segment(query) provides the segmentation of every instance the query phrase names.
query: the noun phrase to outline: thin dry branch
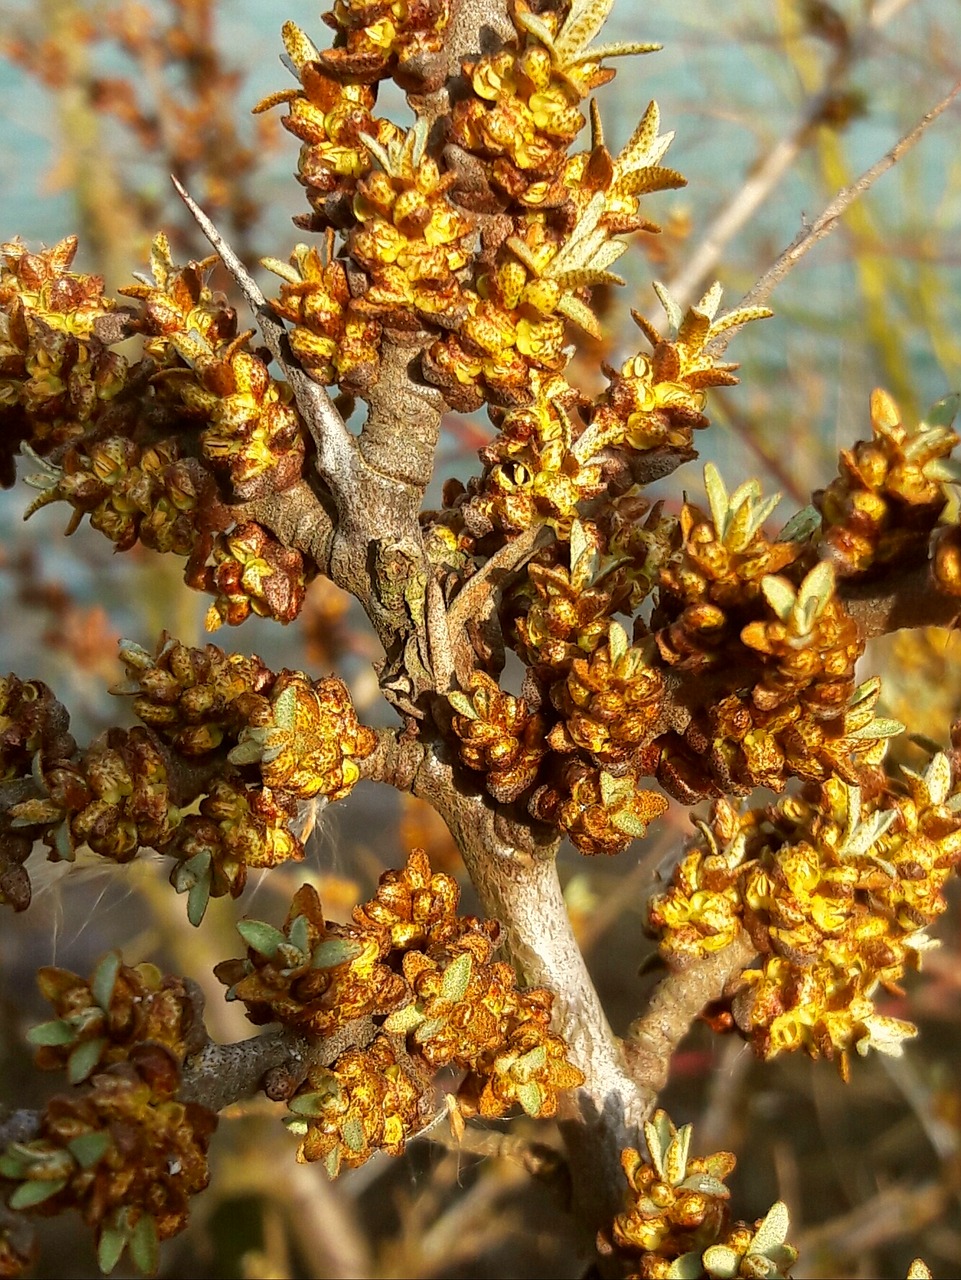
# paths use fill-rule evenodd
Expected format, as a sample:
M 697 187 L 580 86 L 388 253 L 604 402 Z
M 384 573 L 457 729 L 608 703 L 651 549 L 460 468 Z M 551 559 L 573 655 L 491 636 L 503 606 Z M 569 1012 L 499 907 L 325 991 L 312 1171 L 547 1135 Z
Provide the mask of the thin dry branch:
M 774 290 L 814 245 L 831 233 L 844 212 L 871 187 L 878 178 L 901 160 L 921 138 L 930 126 L 947 108 L 961 92 L 960 80 L 911 130 L 854 182 L 839 192 L 812 224 L 803 227 L 789 246 L 743 297 L 738 305 L 746 307 L 764 305 Z M 721 356 L 737 329 L 731 329 L 718 337 L 710 346 L 710 353 L 716 357 Z
M 175 176 L 170 176 L 175 189 L 243 294 L 262 331 L 266 343 L 291 386 L 297 403 L 317 449 L 317 466 L 322 477 L 329 483 L 351 473 L 355 444 L 341 416 L 323 386 L 309 378 L 291 350 L 284 325 L 274 314 L 261 291 L 238 256 Z
M 805 99 L 791 127 L 752 168 L 746 179 L 700 238 L 695 252 L 666 285 L 672 296 L 683 310 L 693 301 L 699 286 L 710 278 L 726 247 L 777 187 L 815 136 L 816 126 L 822 122 L 836 100 L 856 63 L 869 52 L 879 30 L 912 0 L 890 0 L 885 5 L 875 5 L 860 28 L 842 44 L 837 45 L 820 87 Z

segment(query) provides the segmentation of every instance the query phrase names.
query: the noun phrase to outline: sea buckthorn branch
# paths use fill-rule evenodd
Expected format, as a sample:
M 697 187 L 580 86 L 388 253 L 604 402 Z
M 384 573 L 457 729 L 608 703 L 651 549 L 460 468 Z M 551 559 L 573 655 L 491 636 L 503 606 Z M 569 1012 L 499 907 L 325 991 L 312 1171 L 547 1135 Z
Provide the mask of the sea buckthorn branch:
M 187 581 L 215 594 L 211 623 L 297 616 L 307 578 L 321 570 L 361 601 L 385 650 L 381 687 L 406 718 L 404 731 L 375 733 L 358 722 L 343 684 L 165 640 L 154 655 L 128 643 L 122 650 L 139 725 L 77 750 L 60 707 L 38 682 L 5 682 L 0 887 L 16 907 L 29 901 L 24 863 L 36 839 L 65 859 L 83 845 L 121 862 L 150 847 L 175 858 L 173 881 L 196 924 L 210 894 L 240 894 L 248 868 L 299 858 L 307 809 L 346 796 L 362 774 L 428 799 L 451 829 L 490 920 L 457 917 L 455 886 L 416 853 L 345 926 L 328 924 L 312 889 L 298 890 L 283 927 L 244 921 L 245 956 L 218 965 L 218 975 L 255 1023 L 280 1020 L 288 1030 L 262 1048 L 179 1045 L 119 1059 L 92 1003 L 59 1017 L 48 1044 L 81 1089 L 3 1167 L 10 1182 L 80 1181 L 106 1156 L 99 1139 L 63 1156 L 49 1127 L 76 1121 L 93 1129 L 114 1094 L 163 1129 L 179 1107 L 226 1098 L 201 1077 L 223 1063 L 230 1097 L 251 1089 L 268 1061 L 267 1094 L 288 1100 L 302 1159 L 321 1159 L 331 1174 L 380 1150 L 396 1153 L 434 1117 L 433 1072 L 452 1065 L 464 1072 L 451 1115 L 499 1116 L 516 1101 L 530 1116 L 560 1115 L 570 1146 L 576 1193 L 589 1221 L 611 1222 L 623 1188 L 618 1162 L 648 1122 L 650 1166 L 680 1188 L 685 1138 L 651 1114 L 674 1047 L 706 1004 L 767 1056 L 793 1046 L 846 1063 L 849 1049 L 895 1048 L 909 1031 L 874 1011 L 873 996 L 918 959 L 958 852 L 953 756 L 900 783 L 884 773 L 884 744 L 901 726 L 876 714 L 881 682 L 854 678 L 869 633 L 954 615 L 961 589 L 952 403 L 911 426 L 882 392 L 871 400 L 872 437 L 841 453 L 838 477 L 775 537 L 766 529 L 775 504 L 752 479 L 729 492 L 715 467 L 705 468 L 706 504 L 689 497 L 675 516 L 643 490 L 693 458 L 710 391 L 737 381 L 721 354 L 732 331 L 768 312 L 746 305 L 724 315 L 718 285 L 684 311 L 658 286 L 667 326 L 634 315 L 644 341 L 590 398 L 567 383 L 567 324 L 598 336 L 590 290 L 611 282 L 628 233 L 648 227 L 639 198 L 684 182 L 661 162 L 671 141 L 652 102 L 620 156 L 610 154 L 591 93 L 614 75 L 606 60 L 653 46 L 595 44 L 611 0 L 384 5 L 345 0 L 329 16 L 336 40 L 326 52 L 290 23 L 283 38 L 297 88 L 271 96 L 302 145 L 297 171 L 310 206 L 297 225 L 323 238 L 266 263 L 282 283 L 270 304 L 204 214 L 180 192 L 247 299 L 283 381 L 206 283 L 210 262 L 175 268 L 163 238 L 124 308 L 71 268 L 71 241 L 38 255 L 6 245 L 1 278 L 5 480 L 20 445 L 44 467 L 41 502 L 65 501 L 124 548 L 139 540 L 187 559 Z M 664 792 L 685 803 L 717 802 L 650 914 L 669 972 L 623 1044 L 610 1029 L 568 920 L 553 858 L 564 835 L 585 855 L 620 853 L 668 807 Z M 487 405 L 495 431 L 475 478 L 446 487 L 441 511 L 421 511 L 443 412 Z M 707 1245 L 721 1274 L 785 1261 L 778 1220 Z M 155 1236 L 182 1223 L 182 1206 L 152 1234 L 136 1215 L 105 1223 L 107 1261 L 125 1246 L 150 1261 Z M 418 124 L 406 131 L 375 114 L 378 82 L 391 77 L 406 90 Z M 762 785 L 780 794 L 796 778 L 804 789 L 758 811 L 733 805 Z M 145 359 L 129 369 L 112 348 L 132 331 L 143 336 Z M 526 668 L 520 695 L 498 684 L 509 648 Z M 190 1191 L 202 1184 L 206 1120 L 198 1114 Z M 358 398 L 367 412 L 356 438 L 344 418 Z M 60 1003 L 84 985 L 50 979 Z M 492 955 L 499 927 L 514 969 Z M 922 581 L 937 588 L 910 618 Z M 588 149 L 568 153 L 589 123 Z

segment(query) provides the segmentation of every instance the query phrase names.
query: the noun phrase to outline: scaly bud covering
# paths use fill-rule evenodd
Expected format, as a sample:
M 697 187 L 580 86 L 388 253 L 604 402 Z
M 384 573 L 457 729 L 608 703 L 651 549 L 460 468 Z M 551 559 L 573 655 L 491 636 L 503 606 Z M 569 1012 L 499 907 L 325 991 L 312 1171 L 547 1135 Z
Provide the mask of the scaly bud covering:
M 125 358 L 109 350 L 110 344 L 125 336 L 128 317 L 103 292 L 103 279 L 69 271 L 78 246 L 77 237 L 68 237 L 52 248 L 33 255 L 19 239 L 0 246 L 0 438 L 0 481 L 6 488 L 14 482 L 13 458 L 21 443 L 28 440 L 36 453 L 44 455 L 73 441 L 101 418 L 126 384 L 128 370 Z

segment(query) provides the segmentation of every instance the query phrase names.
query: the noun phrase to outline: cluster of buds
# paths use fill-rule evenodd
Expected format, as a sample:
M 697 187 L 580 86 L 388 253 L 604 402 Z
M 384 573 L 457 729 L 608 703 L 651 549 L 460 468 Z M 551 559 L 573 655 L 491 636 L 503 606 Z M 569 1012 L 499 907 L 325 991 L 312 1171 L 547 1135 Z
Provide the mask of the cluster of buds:
M 303 844 L 294 833 L 304 810 L 347 796 L 360 775 L 358 763 L 375 749 L 375 733 L 358 722 L 344 683 L 333 677 L 314 681 L 288 670 L 275 675 L 256 657 L 228 656 L 214 646 L 194 650 L 164 636 L 155 655 L 128 641 L 121 647 L 128 678 L 112 691 L 134 696 L 134 709 L 143 724 L 130 730 L 110 729 L 81 753 L 69 735 L 67 714 L 39 682 L 4 681 L 2 689 L 6 780 L 30 780 L 30 795 L 7 806 L 0 834 L 4 898 L 20 908 L 29 903 L 29 882 L 21 863 L 35 840 L 43 840 L 55 858 L 72 860 L 81 846 L 117 862 L 129 861 L 146 847 L 177 859 L 171 878 L 178 891 L 188 893 L 188 918 L 198 924 L 210 896 L 239 895 L 249 867 L 269 867 L 304 856 Z
M 564 544 L 555 543 L 549 550 L 551 558 L 540 557 L 529 565 L 524 586 L 513 593 L 505 610 L 512 619 L 508 632 L 521 659 L 545 682 L 566 677 L 574 660 L 589 655 L 608 639 L 610 616 L 631 609 L 632 585 L 623 557 L 602 552 L 599 528 L 585 521 L 575 520 L 570 528 L 569 567 L 558 559 Z
M 187 558 L 186 581 L 218 597 L 207 618 L 211 626 L 241 622 L 252 612 L 287 622 L 297 615 L 303 601 L 307 573 L 302 556 L 253 523 L 233 528 L 228 504 L 284 492 L 300 479 L 304 464 L 306 434 L 288 386 L 271 377 L 262 358 L 249 349 L 251 333 L 237 334 L 235 314 L 206 282 L 213 260 L 176 267 L 166 237 L 159 235 L 151 252 L 152 275 L 121 291 L 136 302 L 124 309 L 103 295 L 101 279 L 70 272 L 77 240 L 67 240 L 40 255 L 29 254 L 18 242 L 5 246 L 0 285 L 0 402 L 5 419 L 3 480 L 13 482 L 12 457 L 19 449 L 40 457 L 44 470 L 28 480 L 42 491 L 28 512 L 63 500 L 73 509 L 67 533 L 74 531 L 84 515 L 122 551 L 137 543 Z M 145 358 L 132 367 L 109 347 L 134 333 L 142 334 Z
M 98 1070 L 126 1060 L 134 1046 L 147 1041 L 165 1046 L 180 1061 L 199 1049 L 207 1039 L 196 992 L 183 979 L 163 974 L 156 966 L 145 962 L 133 967 L 125 965 L 116 950 L 101 958 L 89 980 L 62 968 L 45 967 L 38 970 L 38 984 L 42 994 L 54 1008 L 55 1018 L 32 1028 L 26 1039 L 36 1047 L 36 1065 L 43 1070 L 65 1069 L 71 1085 L 80 1084 Z
M 580 460 L 574 446 L 584 427 L 574 413 L 581 399 L 560 374 L 542 374 L 534 369 L 531 374 L 532 404 L 508 411 L 491 408 L 491 417 L 499 428 L 498 436 L 478 454 L 485 467 L 481 476 L 471 479 L 466 489 L 455 486 L 445 491 L 445 498 L 474 539 L 480 540 L 496 529 L 502 541 L 538 524 L 549 523 L 566 539 L 580 504 L 602 494 L 605 482 L 600 464 Z
M 797 561 L 803 546 L 788 540 L 769 541 L 763 529 L 780 497 L 763 498 L 758 480 L 747 480 L 730 494 L 715 466 L 709 463 L 703 472 L 711 514 L 686 501 L 677 526 L 682 546 L 664 565 L 659 576 L 657 601 L 651 623 L 662 659 L 667 665 L 697 672 L 729 664 L 735 655 L 744 660 L 740 631 L 756 615 L 766 577 L 783 573 Z
M 612 621 L 589 657 L 573 657 L 566 672 L 549 689 L 553 711 L 543 699 L 543 713 L 532 714 L 525 700 L 502 692 L 492 678 L 479 671 L 472 677 L 471 696 L 455 691 L 448 698 L 456 712 L 451 725 L 459 744 L 461 761 L 470 768 L 484 771 L 487 790 L 502 803 L 511 803 L 527 793 L 528 810 L 535 819 L 557 826 L 584 853 L 618 853 L 668 806 L 664 797 L 637 787 L 646 760 L 640 746 L 659 708 L 660 678 L 646 662 L 643 648 L 631 644 L 622 626 Z
M 654 289 L 669 319 L 670 337 L 665 337 L 638 312 L 631 313 L 652 347 L 651 354 L 638 353 L 626 361 L 619 371 L 607 370 L 610 386 L 595 404 L 591 419 L 596 448 L 612 446 L 628 454 L 646 454 L 656 450 L 669 451 L 682 457 L 691 455 L 693 431 L 709 424 L 704 412 L 707 389 L 736 384 L 735 365 L 717 360 L 711 353 L 711 343 L 734 328 L 770 315 L 768 308 L 748 307 L 717 315 L 723 291 L 717 283 L 684 313 L 665 288 L 655 283 Z
M 280 297 L 272 303 L 276 314 L 291 323 L 290 340 L 293 351 L 310 377 L 325 385 L 338 385 L 349 394 L 360 394 L 376 381 L 379 358 L 380 324 L 350 306 L 351 297 L 345 264 L 332 256 L 332 234 L 328 232 L 326 253 L 323 257 L 318 249 L 304 244 L 295 246 L 288 263 L 272 258 L 264 258 L 263 265 L 282 279 Z
M 912 429 L 903 424 L 898 406 L 886 392 L 876 389 L 871 398 L 872 440 L 860 442 L 840 453 L 838 478 L 813 497 L 822 517 L 821 546 L 842 576 L 862 575 L 892 568 L 912 566 L 927 559 L 929 542 L 948 501 L 945 484 L 961 480 L 961 465 L 949 456 L 960 440 L 952 426 L 958 409 L 958 396 L 951 396 L 931 407 L 924 420 Z M 952 590 L 949 574 L 942 585 Z
M 735 1024 L 765 1059 L 795 1049 L 836 1060 L 846 1076 L 850 1051 L 863 1055 L 871 1048 L 897 1055 L 914 1026 L 876 1012 L 874 996 L 879 987 L 896 993 L 904 971 L 919 967 L 923 951 L 933 945 L 924 930 L 945 910 L 944 885 L 961 856 L 961 795 L 947 755 L 936 754 L 922 775 L 904 769 L 905 785 L 885 782 L 866 793 L 835 776 L 765 809 L 738 812 L 727 800 L 715 804 L 711 819 L 675 870 L 670 887 L 649 904 L 649 924 L 659 937 L 663 957 L 678 967 L 725 947 L 745 929 L 762 959 L 759 967 L 745 970 L 735 982 L 731 1011 Z
M 325 69 L 342 78 L 371 83 L 390 77 L 410 92 L 425 93 L 439 88 L 447 73 L 446 59 L 441 57 L 451 14 L 451 0 L 337 0 L 334 9 L 323 17 L 337 31 L 334 48 L 321 55 L 320 62 Z
M 294 620 L 299 614 L 304 602 L 310 574 L 303 555 L 255 521 L 248 521 L 234 527 L 229 533 L 220 533 L 211 541 L 209 556 L 212 563 L 201 563 L 196 559 L 188 568 L 186 578 L 188 584 L 215 596 L 205 616 L 205 629 L 212 633 L 226 623 L 235 627 L 252 615 L 269 618 L 285 624 Z
M 787 1277 L 798 1255 L 794 1247 L 785 1243 L 789 1221 L 785 1204 L 776 1202 L 765 1217 L 752 1224 L 730 1221 L 729 1189 L 723 1184 L 737 1163 L 733 1154 L 723 1151 L 704 1158 L 689 1157 L 692 1125 L 677 1129 L 663 1110 L 658 1110 L 643 1126 L 650 1159 L 645 1162 L 635 1148 L 622 1151 L 621 1163 L 628 1183 L 627 1209 L 615 1218 L 611 1230 L 600 1234 L 597 1245 L 602 1255 L 616 1254 L 630 1269 L 631 1280 L 665 1280 L 669 1277 L 705 1277 L 709 1280 L 732 1280 L 736 1277 Z
M 10 1143 L 0 1156 L 0 1178 L 11 1184 L 7 1201 L 11 1209 L 48 1215 L 75 1207 L 95 1233 L 101 1270 L 112 1271 L 126 1247 L 135 1266 L 145 1273 L 156 1272 L 158 1243 L 182 1231 L 187 1224 L 190 1197 L 205 1188 L 209 1179 L 206 1152 L 218 1118 L 204 1106 L 178 1101 L 184 1060 L 207 1040 L 197 1001 L 181 980 L 164 976 L 151 965 L 125 966 L 116 952 L 101 959 L 89 981 L 60 969 L 41 970 L 41 988 L 59 1016 L 35 1028 L 29 1038 L 37 1047 L 38 1066 L 48 1069 L 65 1068 L 72 1091 L 54 1096 L 43 1109 L 36 1138 Z
M 156 551 L 204 560 L 212 526 L 216 527 L 219 515 L 215 481 L 198 459 L 184 456 L 178 440 L 169 437 L 152 445 L 140 445 L 127 436 L 112 435 L 100 440 L 86 441 L 67 450 L 58 466 L 46 464 L 44 472 L 28 478 L 28 482 L 43 490 L 28 510 L 28 516 L 52 502 L 65 501 L 73 510 L 65 533 L 73 533 L 86 513 L 91 525 L 123 551 L 131 549 L 138 541 Z
M 567 1061 L 565 1043 L 550 1031 L 552 996 L 545 990 L 518 991 L 512 966 L 491 959 L 499 931 L 494 923 L 457 915 L 459 895 L 455 880 L 443 873 L 433 873 L 423 850 L 414 850 L 402 871 L 384 873 L 374 898 L 354 911 L 352 925 L 327 924 L 315 891 L 307 885 L 296 893 L 282 931 L 252 920 L 238 926 L 248 946 L 246 958 L 218 964 L 216 974 L 229 988 L 229 998 L 242 1000 L 253 1023 L 275 1021 L 331 1042 L 334 1052 L 326 1062 L 315 1064 L 291 1101 L 288 1127 L 301 1139 L 300 1160 L 321 1160 L 332 1177 L 342 1165 L 359 1166 L 377 1149 L 399 1155 L 407 1140 L 433 1118 L 433 1075 L 450 1066 L 465 1073 L 453 1104 L 459 1114 L 498 1117 L 518 1104 L 531 1116 L 554 1115 L 558 1091 L 582 1083 L 582 1074 Z
M 529 5 L 521 0 L 509 7 L 517 41 L 463 65 L 465 91 L 454 104 L 446 136 L 428 140 L 427 121 L 406 132 L 373 114 L 378 81 L 389 75 L 414 96 L 439 88 L 449 71 L 442 41 L 451 15 L 448 0 L 422 0 L 418 3 L 338 4 L 328 19 L 337 32 L 334 49 L 321 52 L 294 23 L 284 25 L 284 42 L 299 88 L 269 96 L 257 110 L 287 104 L 286 126 L 304 142 L 297 169 L 314 212 L 299 224 L 329 234 L 325 264 L 304 245 L 295 250 L 290 267 L 271 259 L 267 264 L 285 279 L 277 311 L 295 323 L 293 343 L 316 378 L 362 394 L 375 378 L 381 329 L 424 331 L 423 371 L 455 409 L 468 412 L 486 401 L 513 408 L 536 400 L 534 375 L 560 371 L 571 357 L 563 347 L 566 321 L 599 334 L 589 300 L 592 286 L 621 282 L 609 269 L 627 246 L 616 235 L 655 226 L 638 216 L 639 197 L 684 183 L 680 175 L 660 164 L 673 135 L 660 135 L 658 110 L 652 103 L 622 154 L 614 159 L 605 146 L 598 116 L 593 113 L 590 151 L 569 157 L 567 151 L 587 121 L 581 107 L 592 90 L 615 74 L 602 63 L 613 56 L 647 52 L 658 46 L 633 42 L 593 46 L 613 3 Z M 483 244 L 477 232 L 496 215 Z
M 69 271 L 79 243 L 74 236 L 39 254 L 30 253 L 18 239 L 0 246 L 0 411 L 3 443 L 0 455 L 0 482 L 9 487 L 14 481 L 13 458 L 21 443 L 28 440 L 35 451 L 43 455 L 69 444 L 99 420 L 125 386 L 129 370 L 123 357 L 109 349 L 124 334 L 126 318 L 113 301 L 103 295 L 103 279 Z

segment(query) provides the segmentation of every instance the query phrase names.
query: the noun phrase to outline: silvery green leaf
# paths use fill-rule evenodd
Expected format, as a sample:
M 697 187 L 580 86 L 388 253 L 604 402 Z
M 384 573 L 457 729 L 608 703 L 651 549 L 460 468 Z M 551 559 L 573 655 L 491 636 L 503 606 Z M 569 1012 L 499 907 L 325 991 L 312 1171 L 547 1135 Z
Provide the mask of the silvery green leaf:
M 696 1173 L 683 1180 L 678 1186 L 678 1190 L 693 1191 L 719 1199 L 728 1199 L 730 1195 L 730 1189 L 722 1182 L 708 1173 Z
M 897 736 L 904 732 L 905 726 L 900 722 L 892 718 L 876 718 L 846 735 L 848 739 L 856 741 L 865 740 L 873 740 Z
M 97 965 L 91 981 L 91 991 L 99 1007 L 105 1012 L 109 1010 L 116 981 L 122 962 L 121 954 L 117 951 L 111 951 L 102 958 Z
M 543 1090 L 540 1085 L 532 1081 L 521 1084 L 516 1087 L 516 1096 L 525 1113 L 534 1118 L 539 1117 L 544 1098 Z
M 98 1038 L 81 1042 L 69 1055 L 67 1063 L 67 1075 L 70 1083 L 76 1085 L 86 1080 L 98 1065 L 107 1042 L 103 1036 Z
M 953 393 L 938 401 L 928 409 L 923 421 L 919 425 L 919 431 L 932 427 L 951 428 L 961 403 L 961 395 Z
M 701 1253 L 695 1250 L 680 1255 L 672 1261 L 666 1274 L 669 1280 L 700 1280 L 706 1266 L 703 1262 Z M 715 1272 L 709 1272 L 713 1276 Z M 732 1276 L 737 1274 L 733 1271 Z
M 450 1004 L 455 1004 L 461 1001 L 466 993 L 471 978 L 473 963 L 471 955 L 467 952 L 463 952 L 458 956 L 445 968 L 441 982 L 440 994 L 443 1000 Z
M 189 889 L 187 895 L 187 914 L 188 920 L 194 927 L 198 927 L 202 921 L 209 902 L 211 886 L 211 877 L 209 861 L 210 854 L 198 854 L 195 858 L 208 858 L 207 868 L 203 874 L 197 877 Z
M 803 508 L 788 520 L 777 536 L 777 541 L 784 542 L 806 542 L 821 528 L 821 513 L 812 504 Z
M 362 1124 L 359 1118 L 355 1116 L 349 1118 L 343 1126 L 341 1133 L 344 1144 L 354 1153 L 359 1153 L 363 1151 L 366 1145 L 366 1135 Z
M 34 1026 L 27 1032 L 26 1039 L 32 1045 L 37 1047 L 46 1046 L 61 1046 L 72 1042 L 76 1036 L 75 1028 L 69 1023 L 62 1019 L 56 1019 Z
M 695 309 L 713 320 L 715 316 L 723 294 L 723 290 L 719 281 L 715 281 L 695 306 Z
M 779 621 L 786 624 L 790 618 L 796 602 L 796 594 L 794 588 L 789 580 L 779 575 L 765 575 L 761 581 L 761 589 L 768 604 Z
M 445 1018 L 437 1017 L 429 1019 L 424 1019 L 417 1025 L 414 1031 L 414 1039 L 417 1044 L 425 1044 L 442 1032 L 446 1024 Z
M 265 922 L 254 920 L 240 920 L 235 927 L 248 946 L 268 959 L 273 959 L 281 945 L 286 942 L 285 935 L 273 926 Z
M 593 544 L 588 538 L 586 530 L 583 524 L 579 519 L 575 518 L 572 523 L 570 537 L 570 560 L 572 572 L 575 566 L 584 554 L 590 550 Z
M 81 1134 L 69 1141 L 67 1147 L 81 1169 L 89 1169 L 100 1160 L 112 1144 L 111 1136 L 105 1131 L 94 1131 Z
M 97 1245 L 97 1260 L 99 1269 L 103 1274 L 108 1275 L 114 1270 L 123 1252 L 126 1242 L 126 1234 L 115 1226 L 111 1225 L 102 1228 L 99 1234 Z
M 713 463 L 707 463 L 704 469 L 704 482 L 713 521 L 718 539 L 724 541 L 730 521 L 730 504 L 726 488 L 718 470 Z
M 853 858 L 865 855 L 884 834 L 898 815 L 895 810 L 878 811 L 861 823 L 839 850 L 845 856 Z
M 798 633 L 803 636 L 809 633 L 815 620 L 821 614 L 834 593 L 835 587 L 835 573 L 833 565 L 827 560 L 819 562 L 805 577 L 799 586 L 793 616 Z
M 642 838 L 646 835 L 648 824 L 641 819 L 629 808 L 619 810 L 611 816 L 610 820 L 615 829 L 635 838 Z
M 7 1203 L 10 1208 L 16 1210 L 21 1210 L 35 1207 L 55 1195 L 67 1185 L 68 1178 L 60 1178 L 51 1180 L 30 1180 L 20 1183 L 8 1198 Z
M 676 334 L 683 322 L 683 313 L 680 307 L 663 284 L 654 280 L 652 287 L 665 312 L 672 332 Z
M 156 1221 L 151 1213 L 142 1213 L 129 1235 L 128 1247 L 131 1259 L 144 1275 L 153 1275 L 157 1272 L 159 1245 Z
M 938 752 L 931 760 L 924 774 L 924 779 L 932 805 L 942 805 L 945 801 L 951 788 L 951 767 L 947 757 L 943 752 Z
M 362 944 L 358 940 L 347 938 L 328 938 L 317 945 L 312 955 L 311 962 L 311 967 L 317 969 L 330 969 L 349 962 L 356 958 L 363 950 Z
M 772 1206 L 755 1232 L 750 1248 L 750 1253 L 768 1254 L 770 1250 L 784 1243 L 789 1225 L 789 1214 L 785 1202 L 777 1201 Z
M 306 916 L 300 914 L 292 921 L 287 934 L 289 945 L 302 955 L 306 955 L 309 945 L 309 925 Z

